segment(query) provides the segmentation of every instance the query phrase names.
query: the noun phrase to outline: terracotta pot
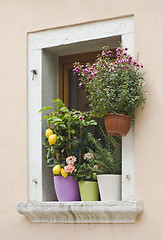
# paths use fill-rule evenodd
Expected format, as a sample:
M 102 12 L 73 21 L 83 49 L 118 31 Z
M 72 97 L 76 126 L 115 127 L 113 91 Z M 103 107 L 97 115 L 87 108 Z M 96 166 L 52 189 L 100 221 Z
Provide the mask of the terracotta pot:
M 128 132 L 130 128 L 131 124 L 131 117 L 125 116 L 127 115 L 117 114 L 113 114 L 109 113 L 104 116 L 105 126 L 106 129 L 108 133 L 114 136 L 125 136 Z

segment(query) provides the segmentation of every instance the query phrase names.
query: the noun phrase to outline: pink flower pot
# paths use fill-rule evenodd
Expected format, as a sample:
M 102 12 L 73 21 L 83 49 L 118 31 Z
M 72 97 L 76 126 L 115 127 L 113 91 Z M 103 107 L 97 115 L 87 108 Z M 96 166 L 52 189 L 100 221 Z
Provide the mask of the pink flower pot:
M 73 178 L 72 176 L 68 176 L 65 178 L 62 176 L 54 176 L 54 182 L 55 190 L 57 197 L 58 201 L 80 201 L 80 195 L 79 188 L 77 180 L 73 180 Z

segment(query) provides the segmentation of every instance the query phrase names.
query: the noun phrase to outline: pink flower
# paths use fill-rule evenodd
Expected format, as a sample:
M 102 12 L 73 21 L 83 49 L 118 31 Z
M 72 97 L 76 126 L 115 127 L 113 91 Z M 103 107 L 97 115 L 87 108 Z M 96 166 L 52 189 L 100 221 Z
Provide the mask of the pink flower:
M 74 171 L 75 167 L 76 166 L 70 165 L 68 165 L 64 167 L 64 171 L 67 172 L 73 173 L 72 172 Z
M 88 153 L 85 154 L 84 157 L 85 160 L 91 160 L 89 159 L 93 158 L 93 154 L 88 152 Z
M 102 56 L 105 57 L 106 55 L 104 51 L 102 51 Z
M 145 82 L 143 82 L 142 85 L 142 87 L 145 86 Z
M 80 88 L 82 86 L 82 82 L 80 82 L 79 85 Z
M 71 156 L 66 158 L 66 163 L 72 165 L 75 163 L 76 159 L 76 157 L 75 156 Z

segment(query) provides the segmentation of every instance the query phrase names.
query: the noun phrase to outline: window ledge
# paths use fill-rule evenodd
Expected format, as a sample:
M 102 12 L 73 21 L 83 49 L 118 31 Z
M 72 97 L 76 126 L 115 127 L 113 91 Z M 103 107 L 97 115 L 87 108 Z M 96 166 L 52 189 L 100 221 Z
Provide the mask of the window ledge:
M 17 203 L 17 209 L 18 213 L 27 216 L 32 222 L 36 222 L 59 223 L 135 223 L 137 217 L 143 213 L 144 206 L 142 201 L 134 201 L 130 202 L 122 201 L 104 202 L 97 202 L 21 202 Z

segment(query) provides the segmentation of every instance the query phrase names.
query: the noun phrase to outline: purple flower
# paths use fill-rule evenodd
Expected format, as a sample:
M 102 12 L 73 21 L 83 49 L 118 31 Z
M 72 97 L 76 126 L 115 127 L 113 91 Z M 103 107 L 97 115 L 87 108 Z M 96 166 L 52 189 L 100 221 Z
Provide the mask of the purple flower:
M 82 123 L 84 119 L 82 116 L 79 116 L 79 119 Z
M 95 72 L 94 71 L 93 76 L 97 76 L 97 72 Z
M 117 53 L 117 58 L 120 58 L 121 54 L 120 56 L 120 53 Z
M 77 67 L 75 69 L 77 73 L 79 71 L 79 67 Z
M 139 64 L 137 62 L 136 66 L 139 67 Z
M 110 54 L 110 56 L 113 52 L 109 50 L 108 54 Z
M 89 80 L 93 79 L 92 78 L 91 74 L 89 77 Z
M 129 70 L 128 66 L 127 68 L 126 66 L 126 70 Z
M 133 64 L 134 65 L 138 64 L 134 61 Z
M 102 56 L 105 57 L 106 55 L 104 51 L 102 51 Z
M 84 72 L 87 73 L 88 71 L 88 69 L 84 69 Z
M 118 52 L 122 51 L 121 50 L 121 48 L 119 47 L 115 50 Z
M 127 54 L 126 52 L 123 53 L 125 57 Z
M 129 49 L 126 47 L 125 50 L 126 51 Z
M 141 65 L 141 68 L 143 68 L 143 65 Z

